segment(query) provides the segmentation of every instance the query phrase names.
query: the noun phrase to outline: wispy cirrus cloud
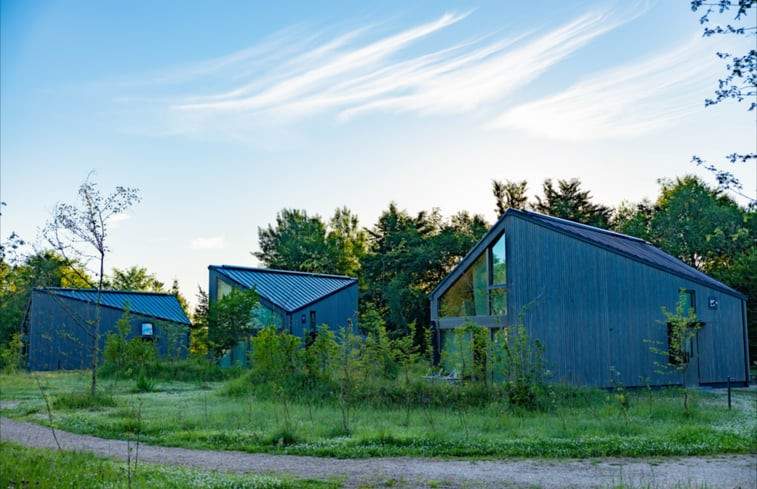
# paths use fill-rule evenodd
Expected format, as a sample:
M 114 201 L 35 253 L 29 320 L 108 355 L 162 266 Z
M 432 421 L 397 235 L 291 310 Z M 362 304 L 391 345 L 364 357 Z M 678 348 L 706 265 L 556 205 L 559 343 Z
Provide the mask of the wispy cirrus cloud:
M 377 35 L 378 25 L 367 25 L 329 36 L 322 32 L 285 31 L 260 44 L 232 54 L 175 70 L 153 79 L 157 82 L 173 83 L 172 96 L 155 101 L 171 133 L 214 131 L 238 135 L 253 127 L 268 128 L 293 123 L 315 114 L 341 120 L 373 112 L 433 114 L 460 114 L 490 110 L 519 88 L 532 81 L 597 37 L 643 14 L 647 10 L 646 2 L 633 2 L 618 8 L 593 9 L 551 30 L 508 33 L 486 32 L 473 39 L 455 36 L 455 26 L 471 20 L 475 13 L 447 13 L 434 20 L 382 35 Z
M 613 138 L 632 137 L 666 127 L 678 120 L 702 109 L 702 96 L 691 96 L 709 79 L 717 68 L 717 60 L 698 36 L 697 38 L 655 57 L 596 74 L 556 94 L 512 108 L 492 121 L 491 128 L 517 128 L 534 134 L 559 140 L 578 141 Z

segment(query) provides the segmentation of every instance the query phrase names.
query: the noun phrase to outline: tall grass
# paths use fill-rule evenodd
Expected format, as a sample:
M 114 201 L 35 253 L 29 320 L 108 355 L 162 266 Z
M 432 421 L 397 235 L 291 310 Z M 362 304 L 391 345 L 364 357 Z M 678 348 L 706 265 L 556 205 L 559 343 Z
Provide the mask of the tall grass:
M 338 487 L 336 484 L 316 481 L 301 481 L 261 475 L 240 475 L 215 471 L 147 464 L 140 464 L 139 471 L 132 474 L 131 487 L 124 473 L 123 463 L 79 452 L 53 452 L 45 450 L 25 448 L 8 442 L 0 442 L 0 451 L 3 455 L 0 459 L 0 488 L 44 488 L 85 487 L 95 489 L 116 489 L 132 487 L 148 489 L 312 489 Z

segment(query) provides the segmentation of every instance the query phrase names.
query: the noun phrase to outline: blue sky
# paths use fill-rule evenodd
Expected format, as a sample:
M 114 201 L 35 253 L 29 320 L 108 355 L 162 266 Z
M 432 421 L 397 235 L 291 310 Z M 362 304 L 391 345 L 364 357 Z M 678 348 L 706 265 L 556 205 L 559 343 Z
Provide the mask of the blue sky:
M 257 248 L 257 227 L 269 224 L 281 208 L 301 208 L 328 218 L 337 207 L 347 206 L 359 215 L 362 225 L 370 228 L 391 200 L 411 212 L 438 207 L 445 216 L 465 209 L 494 221 L 491 179 L 529 180 L 529 195 L 539 195 L 543 179 L 579 177 L 599 202 L 611 205 L 658 195 L 658 179 L 692 173 L 709 176 L 689 162 L 693 154 L 719 162 L 727 152 L 755 150 L 755 118 L 742 103 L 703 107 L 723 69 L 714 52 L 746 49 L 755 39 L 702 38 L 697 14 L 691 13 L 688 1 L 368 2 L 1 1 L 0 24 L 0 197 L 5 203 L 1 223 L 3 239 L 13 230 L 33 241 L 56 203 L 74 201 L 78 186 L 92 170 L 103 191 L 121 185 L 140 188 L 143 201 L 113 224 L 107 268 L 143 265 L 166 283 L 178 278 L 185 294 L 193 298 L 198 284 L 206 288 L 208 264 L 258 265 L 250 253 Z M 733 168 L 752 196 L 755 192 L 754 165 Z

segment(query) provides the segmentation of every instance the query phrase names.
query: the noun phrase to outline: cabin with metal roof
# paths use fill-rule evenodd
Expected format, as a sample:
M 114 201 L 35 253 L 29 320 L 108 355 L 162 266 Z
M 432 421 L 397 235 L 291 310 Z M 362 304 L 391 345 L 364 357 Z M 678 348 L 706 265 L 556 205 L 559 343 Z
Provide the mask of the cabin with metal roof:
M 94 326 L 97 320 L 98 291 L 93 289 L 35 288 L 32 293 L 22 327 L 24 342 L 24 352 L 28 369 L 33 370 L 81 369 L 90 367 L 94 342 Z M 128 307 L 131 330 L 126 339 L 137 337 L 154 342 L 159 354 L 185 358 L 187 352 L 190 321 L 174 295 L 162 293 L 103 290 L 100 297 L 99 332 L 99 350 L 101 359 L 107 334 L 116 332 L 116 324 Z
M 528 211 L 509 209 L 504 215 L 430 294 L 431 320 L 435 330 L 435 346 L 439 358 L 444 359 L 455 346 L 455 329 L 471 323 L 489 328 L 492 336 L 497 329 L 511 328 L 521 322 L 532 339 L 538 339 L 544 347 L 544 356 L 553 381 L 573 384 L 611 387 L 611 380 L 632 386 L 684 384 L 688 386 L 724 385 L 730 379 L 735 384 L 747 385 L 749 380 L 746 310 L 746 296 L 638 238 Z M 659 373 L 659 365 L 668 361 L 649 347 L 668 348 L 669 334 L 662 308 L 674 312 L 682 293 L 701 327 L 686 348 L 690 360 L 684 376 Z
M 325 325 L 335 331 L 345 328 L 357 333 L 358 317 L 358 280 L 352 277 L 225 265 L 217 266 L 212 264 L 209 268 L 209 299 L 211 303 L 219 300 L 234 288 L 255 290 L 258 295 L 259 303 L 252 315 L 254 326 L 259 328 L 271 326 L 302 338 L 304 344 L 308 343 L 321 325 Z M 249 340 L 244 340 L 221 360 L 221 366 L 238 365 L 246 365 L 249 348 Z

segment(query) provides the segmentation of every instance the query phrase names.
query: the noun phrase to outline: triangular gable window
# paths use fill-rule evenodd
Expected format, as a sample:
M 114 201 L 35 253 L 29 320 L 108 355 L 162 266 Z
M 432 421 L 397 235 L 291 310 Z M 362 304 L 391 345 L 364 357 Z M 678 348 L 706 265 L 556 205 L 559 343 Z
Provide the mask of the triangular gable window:
M 465 317 L 494 315 L 498 316 L 505 315 L 507 310 L 506 279 L 506 243 L 505 234 L 502 234 L 487 251 L 481 254 L 457 281 L 450 286 L 440 299 L 439 309 L 441 317 Z

